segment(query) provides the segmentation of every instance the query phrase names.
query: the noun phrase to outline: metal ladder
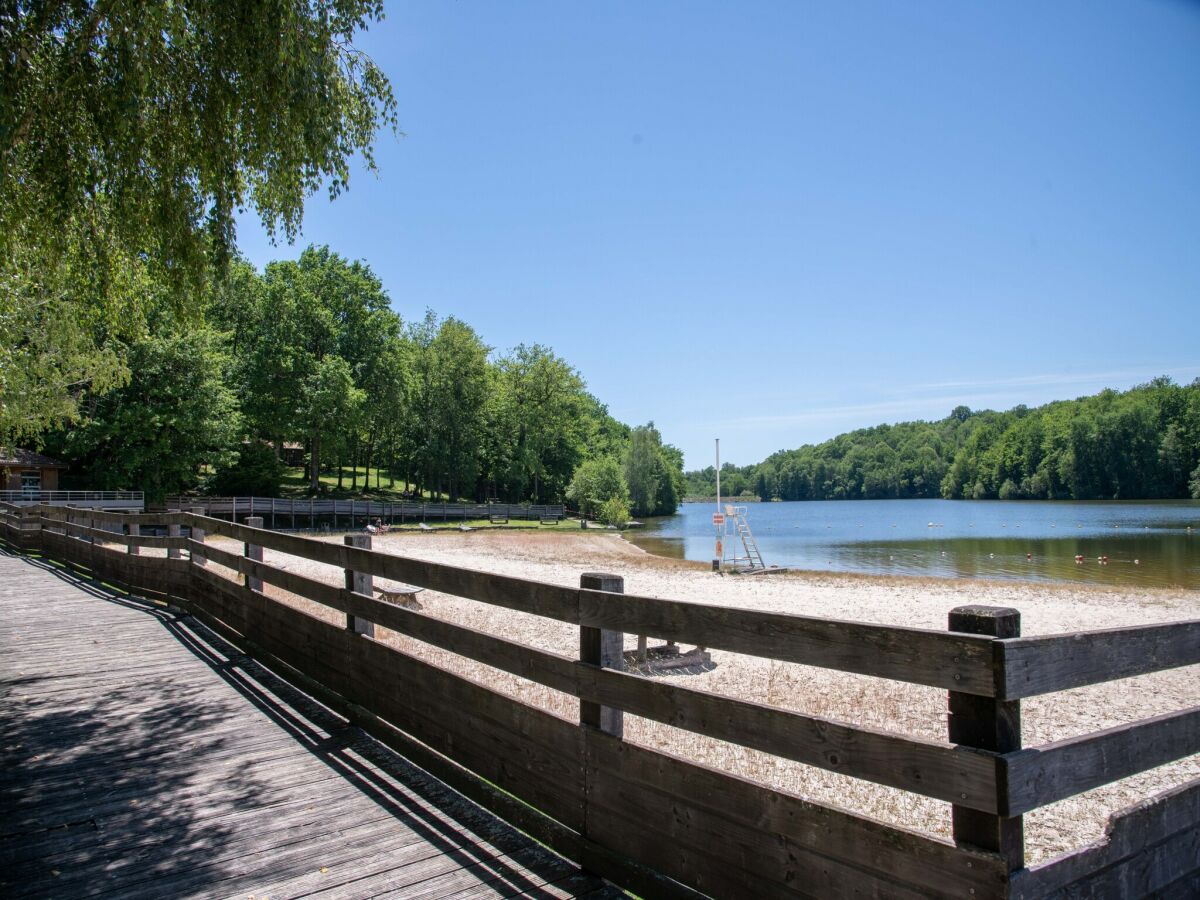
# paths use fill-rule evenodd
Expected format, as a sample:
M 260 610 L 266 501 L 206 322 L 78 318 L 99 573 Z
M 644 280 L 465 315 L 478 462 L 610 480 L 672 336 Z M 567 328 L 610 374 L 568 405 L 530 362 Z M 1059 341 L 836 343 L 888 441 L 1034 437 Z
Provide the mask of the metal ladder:
M 740 562 L 744 560 L 750 569 L 765 569 L 766 567 L 756 541 L 752 533 L 746 517 L 746 506 L 726 506 L 727 513 L 734 517 L 738 535 L 746 552 L 746 557 L 735 557 L 733 562 Z

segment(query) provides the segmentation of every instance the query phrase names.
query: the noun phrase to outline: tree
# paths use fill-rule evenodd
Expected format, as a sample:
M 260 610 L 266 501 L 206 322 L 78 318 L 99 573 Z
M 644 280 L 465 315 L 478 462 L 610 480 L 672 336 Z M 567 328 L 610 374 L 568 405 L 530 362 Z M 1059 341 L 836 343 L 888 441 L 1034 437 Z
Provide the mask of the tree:
M 451 498 L 460 496 L 465 489 L 473 489 L 478 473 L 484 422 L 483 414 L 489 393 L 490 373 L 487 356 L 489 349 L 469 325 L 452 317 L 441 323 L 426 350 L 423 386 L 427 394 L 421 405 L 427 416 L 427 479 L 436 483 L 438 492 L 444 491 Z
M 623 471 L 629 492 L 631 510 L 634 515 L 669 515 L 675 512 L 685 484 L 682 469 L 682 453 L 676 448 L 662 444 L 660 433 L 651 422 L 646 425 L 634 428 L 630 435 L 630 442 L 623 461 Z
M 605 501 L 598 509 L 597 517 L 600 522 L 606 525 L 622 528 L 629 522 L 630 510 L 625 500 L 619 497 L 614 496 Z
M 278 497 L 284 471 L 284 466 L 273 448 L 264 441 L 245 441 L 237 454 L 237 460 L 231 464 L 219 468 L 207 485 L 207 491 L 213 495 L 228 496 Z
M 577 371 L 547 348 L 536 345 L 520 345 L 499 361 L 498 367 L 503 386 L 502 396 L 507 409 L 501 414 L 507 428 L 513 428 L 515 441 L 507 479 L 512 493 L 521 498 L 528 495 L 535 504 L 542 498 L 561 498 L 575 468 L 584 455 L 586 434 L 586 396 L 583 382 Z
M 310 491 L 315 494 L 319 491 L 319 460 L 322 449 L 335 450 L 345 439 L 347 432 L 355 425 L 364 401 L 364 392 L 355 387 L 349 364 L 341 356 L 330 355 L 317 362 L 314 371 L 304 380 L 302 398 L 297 418 L 309 441 L 311 456 Z
M 659 470 L 658 451 L 658 435 L 652 424 L 634 428 L 631 433 L 630 444 L 624 459 L 624 476 L 629 490 L 631 514 L 638 516 L 651 515 L 657 503 Z
M 167 298 L 194 313 L 210 277 L 220 275 L 236 243 L 235 215 L 243 206 L 254 208 L 272 235 L 296 236 L 305 198 L 324 184 L 333 197 L 347 187 L 352 156 L 374 169 L 372 146 L 378 127 L 394 123 L 395 103 L 387 80 L 375 64 L 352 45 L 356 32 L 382 17 L 381 0 L 284 0 L 248 6 L 209 0 L 36 3 L 20 0 L 6 4 L 0 45 L 0 326 L 4 376 L 0 384 L 0 437 L 32 434 L 75 417 L 87 383 L 96 394 L 127 381 L 130 368 L 111 338 L 135 341 L 142 332 L 146 298 Z
M 584 516 L 596 516 L 601 506 L 610 500 L 616 498 L 627 504 L 629 493 L 620 464 L 612 457 L 603 457 L 585 461 L 576 469 L 566 494 L 567 498 L 573 503 Z
M 239 393 L 252 436 L 270 439 L 278 448 L 285 438 L 294 437 L 310 441 L 310 490 L 317 492 L 323 451 L 356 447 L 360 439 L 358 425 L 367 424 L 369 444 L 373 421 L 378 425 L 379 407 L 362 409 L 367 387 L 382 386 L 380 402 L 388 402 L 404 394 L 403 375 L 393 370 L 407 359 L 396 346 L 402 329 L 379 279 L 364 262 L 347 260 L 323 246 L 305 248 L 298 260 L 270 262 L 260 278 L 235 265 L 233 273 L 239 285 L 219 291 L 209 315 L 230 329 L 236 352 Z M 342 367 L 330 368 L 326 361 L 340 359 L 349 383 L 342 384 Z M 325 404 L 332 418 L 314 419 L 321 404 Z M 315 389 L 324 392 L 318 401 L 310 394 Z M 388 382 L 399 377 L 400 385 Z
M 89 487 L 100 489 L 140 489 L 153 501 L 199 484 L 204 467 L 226 467 L 235 460 L 241 425 L 234 394 L 224 383 L 227 361 L 219 335 L 208 329 L 190 329 L 143 339 L 130 348 L 129 359 L 138 375 L 130 384 L 102 396 L 92 395 L 87 400 L 88 420 L 64 434 L 61 452 L 83 472 Z

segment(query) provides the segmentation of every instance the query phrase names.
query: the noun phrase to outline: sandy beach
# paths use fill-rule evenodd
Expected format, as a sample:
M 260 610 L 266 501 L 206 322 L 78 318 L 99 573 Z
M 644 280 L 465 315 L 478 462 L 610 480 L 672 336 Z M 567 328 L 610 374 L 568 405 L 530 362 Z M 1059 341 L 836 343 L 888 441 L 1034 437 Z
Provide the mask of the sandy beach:
M 612 533 L 577 534 L 482 530 L 473 532 L 391 533 L 374 537 L 374 548 L 399 555 L 575 587 L 582 572 L 601 571 L 623 576 L 627 593 L 833 618 L 938 629 L 945 628 L 949 609 L 966 604 L 1008 605 L 1021 611 L 1023 635 L 1035 635 L 1200 618 L 1200 591 L 1092 588 L 1055 584 L 797 573 L 767 577 L 721 576 L 702 565 L 654 557 Z M 946 739 L 946 694 L 940 690 L 712 650 L 713 667 L 708 671 L 662 675 L 693 687 L 843 721 L 935 740 Z M 950 810 L 947 804 L 780 759 L 626 715 L 626 738 L 679 754 L 798 795 L 929 834 L 949 836 Z M 1194 666 L 1024 701 L 1023 736 L 1025 747 L 1037 745 L 1200 704 L 1200 667 Z M 1200 776 L 1199 754 L 1026 815 L 1027 862 L 1036 863 L 1101 838 L 1108 815 L 1160 791 Z M 577 652 L 579 631 L 573 626 L 424 590 L 417 598 L 424 613 L 571 656 Z M 525 701 L 573 719 L 577 716 L 577 699 L 381 629 L 380 639 Z M 342 583 L 341 571 L 267 550 L 265 561 L 333 583 Z M 330 621 L 342 621 L 341 613 L 267 588 L 270 592 Z M 397 587 L 377 578 L 376 588 Z M 636 646 L 636 636 L 628 635 L 626 647 Z

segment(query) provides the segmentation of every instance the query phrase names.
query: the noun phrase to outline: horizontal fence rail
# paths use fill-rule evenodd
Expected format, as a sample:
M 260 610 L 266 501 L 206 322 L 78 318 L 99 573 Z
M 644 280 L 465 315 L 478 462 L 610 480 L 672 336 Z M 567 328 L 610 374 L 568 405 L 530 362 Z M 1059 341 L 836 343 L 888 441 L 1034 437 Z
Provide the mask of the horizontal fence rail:
M 0 490 L 0 502 L 19 505 L 60 504 L 89 505 L 101 503 L 109 503 L 119 507 L 135 506 L 141 508 L 144 504 L 144 492 L 104 491 L 23 489 L 21 490 Z
M 10 545 L 51 555 L 147 594 L 180 604 L 256 652 L 287 667 L 379 737 L 395 743 L 438 775 L 582 863 L 645 894 L 1031 897 L 1144 876 L 1130 896 L 1171 891 L 1185 897 L 1200 874 L 1200 781 L 1114 818 L 1105 842 L 1040 866 L 1024 869 L 1021 815 L 1110 782 L 1200 752 L 1200 708 L 1187 709 L 1040 746 L 1020 747 L 1019 699 L 1200 662 L 1200 621 L 1045 637 L 1020 637 L 1017 611 L 962 606 L 950 616 L 960 631 L 891 627 L 627 595 L 616 576 L 588 575 L 578 589 L 411 559 L 369 549 L 369 535 L 346 537 L 365 546 L 331 543 L 187 512 L 134 516 L 54 507 L 0 507 L 0 534 Z M 940 742 L 834 721 L 619 671 L 624 632 L 935 687 L 949 692 L 952 741 Z M 955 843 L 921 836 L 776 791 L 621 739 L 623 712 L 768 754 L 947 802 L 953 806 Z M 569 623 L 581 631 L 578 659 L 531 647 L 374 596 L 371 579 L 378 577 Z M 376 626 L 579 698 L 579 722 L 547 713 L 374 639 Z M 263 561 L 263 548 L 343 569 L 346 585 L 332 584 Z M 342 629 L 270 596 L 267 586 L 338 611 L 347 621 Z M 240 541 L 242 553 L 208 542 L 213 534 Z M 1134 841 L 1127 822 L 1148 822 Z
M 293 527 L 299 522 L 307 521 L 310 527 L 319 520 L 342 521 L 381 520 L 390 524 L 431 521 L 459 521 L 489 519 L 536 521 L 553 519 L 560 520 L 566 516 L 565 506 L 558 504 L 457 503 L 447 502 L 355 500 L 242 497 L 171 497 L 166 500 L 167 508 L 184 508 L 202 511 L 205 515 L 233 520 L 257 516 Z

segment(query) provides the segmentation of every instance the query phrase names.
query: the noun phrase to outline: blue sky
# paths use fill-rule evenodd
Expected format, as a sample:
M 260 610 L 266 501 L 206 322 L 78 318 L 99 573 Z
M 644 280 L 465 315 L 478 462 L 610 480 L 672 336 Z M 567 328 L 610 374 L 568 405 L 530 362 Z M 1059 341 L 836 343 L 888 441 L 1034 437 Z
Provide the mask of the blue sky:
M 271 246 L 252 215 L 242 216 L 241 249 L 256 266 L 319 242 L 374 267 L 406 320 L 430 309 L 468 321 L 498 352 L 523 342 L 547 344 L 576 367 L 615 416 L 634 425 L 652 419 L 694 468 L 710 462 L 714 436 L 722 439 L 722 459 L 742 464 L 862 425 L 944 416 L 956 405 L 1003 408 L 1131 386 L 1163 373 L 1185 382 L 1200 375 L 1200 4 L 1160 0 L 1095 3 L 495 3 L 389 2 L 386 19 L 359 40 L 394 83 L 402 137 L 379 136 L 377 177 L 359 170 L 340 199 L 311 198 L 297 245 Z

